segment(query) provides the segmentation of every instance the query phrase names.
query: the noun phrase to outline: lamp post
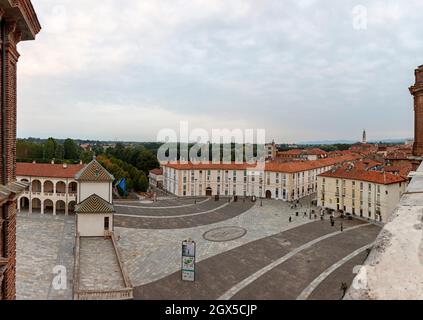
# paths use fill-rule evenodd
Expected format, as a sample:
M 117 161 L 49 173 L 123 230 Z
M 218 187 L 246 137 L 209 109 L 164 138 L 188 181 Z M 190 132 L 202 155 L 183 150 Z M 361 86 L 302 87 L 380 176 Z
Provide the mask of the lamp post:
M 195 203 L 196 205 L 196 199 L 197 195 L 196 191 L 197 179 L 196 177 L 194 180 L 194 191 Z

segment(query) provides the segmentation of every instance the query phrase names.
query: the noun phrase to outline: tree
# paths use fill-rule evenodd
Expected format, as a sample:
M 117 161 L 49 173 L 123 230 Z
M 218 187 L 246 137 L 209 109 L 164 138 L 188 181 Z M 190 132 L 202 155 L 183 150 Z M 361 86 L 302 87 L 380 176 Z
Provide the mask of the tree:
M 80 156 L 80 158 L 83 162 L 84 163 L 88 163 L 92 161 L 93 160 L 94 152 L 90 151 L 86 150 L 88 151 L 83 151 Z
M 81 152 L 80 148 L 76 143 L 75 141 L 69 138 L 64 141 L 64 158 L 70 160 L 79 160 Z
M 57 144 L 55 152 L 55 159 L 64 159 L 64 146 L 61 144 Z
M 50 137 L 44 144 L 44 153 L 43 158 L 46 159 L 53 159 L 55 156 L 55 152 L 57 144 L 56 140 L 54 138 Z
M 146 173 L 150 170 L 159 167 L 159 163 L 156 156 L 150 151 L 144 148 L 142 148 L 139 153 L 137 158 L 136 167 Z

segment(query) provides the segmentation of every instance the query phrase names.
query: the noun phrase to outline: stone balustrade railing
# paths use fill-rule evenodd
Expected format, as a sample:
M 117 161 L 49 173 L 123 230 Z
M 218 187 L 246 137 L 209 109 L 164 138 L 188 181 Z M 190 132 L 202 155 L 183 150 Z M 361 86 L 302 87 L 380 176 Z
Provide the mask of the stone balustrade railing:
M 129 300 L 133 299 L 133 288 L 124 288 L 126 289 L 110 290 L 105 291 L 87 290 L 77 291 L 74 295 L 74 300 Z
M 117 247 L 116 240 L 113 232 L 108 232 L 104 235 L 111 238 L 111 239 L 121 272 L 122 277 L 124 282 L 125 288 L 118 289 L 102 290 L 79 290 L 80 266 L 80 235 L 76 234 L 75 251 L 74 271 L 73 292 L 74 300 L 129 300 L 133 299 L 133 289 L 127 272 L 121 259 L 120 253 Z

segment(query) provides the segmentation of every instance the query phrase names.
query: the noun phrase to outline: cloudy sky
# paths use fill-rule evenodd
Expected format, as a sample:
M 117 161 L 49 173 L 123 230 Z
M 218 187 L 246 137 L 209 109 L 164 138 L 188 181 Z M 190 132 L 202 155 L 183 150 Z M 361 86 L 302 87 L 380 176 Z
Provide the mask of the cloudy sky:
M 362 7 L 360 1 L 311 0 L 103 0 L 32 0 L 43 28 L 36 41 L 20 43 L 18 136 L 91 138 L 95 139 L 143 141 L 154 140 L 161 128 L 178 128 L 181 120 L 189 121 L 190 128 L 265 128 L 267 138 L 282 142 L 330 139 L 359 139 L 363 128 L 367 129 L 369 139 L 412 137 L 413 128 L 412 98 L 407 89 L 413 82 L 415 67 L 423 64 L 422 1 L 365 0 Z

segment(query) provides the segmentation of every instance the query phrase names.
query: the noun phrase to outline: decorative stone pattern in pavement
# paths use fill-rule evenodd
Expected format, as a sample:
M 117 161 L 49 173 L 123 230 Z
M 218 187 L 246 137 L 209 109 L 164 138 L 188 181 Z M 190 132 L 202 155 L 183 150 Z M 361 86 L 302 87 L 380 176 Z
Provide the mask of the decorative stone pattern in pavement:
M 297 217 L 294 212 L 298 211 L 302 213 L 308 208 L 291 209 L 289 204 L 285 202 L 272 200 L 263 200 L 262 208 L 259 202 L 252 208 L 237 216 L 217 223 L 190 228 L 180 229 L 139 229 L 115 227 L 115 233 L 121 237 L 118 243 L 125 264 L 127 268 L 133 285 L 138 286 L 157 280 L 180 269 L 181 249 L 181 242 L 190 237 L 197 243 L 197 262 L 255 240 L 263 238 L 313 221 L 301 214 Z M 212 242 L 204 239 L 203 234 L 212 229 L 227 226 L 236 226 L 246 229 L 247 233 L 242 237 L 231 241 L 221 242 Z M 304 203 L 310 199 L 303 199 Z M 292 222 L 288 222 L 291 215 Z
M 115 253 L 111 239 L 98 237 L 80 237 L 80 267 L 79 290 L 98 290 L 121 289 L 125 288 L 125 286 L 119 265 Z
M 243 237 L 246 233 L 247 232 L 244 228 L 238 227 L 226 226 L 228 227 L 221 227 L 213 229 L 210 230 L 204 233 L 203 238 L 206 240 L 218 242 L 229 241 L 237 239 Z
M 70 217 L 63 217 L 35 214 L 29 215 L 22 213 L 17 216 L 17 295 L 17 299 L 21 300 L 50 299 L 67 299 L 72 297 L 73 246 L 74 240 L 74 218 Z M 52 283 L 54 276 L 53 269 L 58 264 L 65 265 L 67 272 L 67 289 L 56 292 L 52 287 Z

